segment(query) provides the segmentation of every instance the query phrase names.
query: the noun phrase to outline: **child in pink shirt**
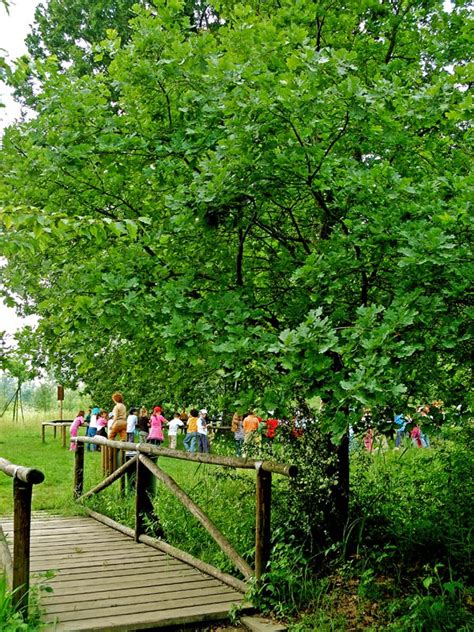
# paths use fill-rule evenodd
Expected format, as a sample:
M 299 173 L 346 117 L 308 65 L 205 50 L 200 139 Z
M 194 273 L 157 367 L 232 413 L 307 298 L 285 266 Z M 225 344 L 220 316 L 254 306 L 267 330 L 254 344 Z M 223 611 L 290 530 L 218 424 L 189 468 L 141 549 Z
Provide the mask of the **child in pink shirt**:
M 107 438 L 108 415 L 106 411 L 102 410 L 99 415 L 97 419 L 97 435 Z
M 70 427 L 70 437 L 78 437 L 78 427 L 84 423 L 84 411 L 80 409 L 77 416 L 74 420 Z M 76 442 L 71 440 L 70 445 L 70 451 L 76 451 Z
M 150 419 L 150 431 L 147 440 L 147 442 L 152 444 L 159 445 L 163 442 L 164 438 L 163 429 L 163 424 L 167 424 L 168 422 L 161 413 L 162 409 L 158 406 L 156 406 Z

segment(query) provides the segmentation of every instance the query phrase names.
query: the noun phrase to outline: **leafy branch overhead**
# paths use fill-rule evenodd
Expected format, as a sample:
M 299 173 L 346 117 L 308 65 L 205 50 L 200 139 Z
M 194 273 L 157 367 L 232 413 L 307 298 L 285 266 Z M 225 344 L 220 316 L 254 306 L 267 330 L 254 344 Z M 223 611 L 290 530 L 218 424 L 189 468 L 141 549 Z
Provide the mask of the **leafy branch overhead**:
M 468 376 L 464 363 L 468 351 L 470 198 L 470 120 L 472 112 L 468 56 L 469 2 L 459 2 L 448 13 L 439 2 L 347 2 L 343 11 L 332 2 L 192 2 L 118 3 L 102 0 L 83 21 L 82 4 L 71 0 L 68 13 L 58 1 L 38 8 L 35 27 L 28 40 L 30 55 L 9 72 L 19 98 L 34 108 L 36 116 L 7 130 L 0 155 L 1 247 L 9 260 L 3 271 L 4 291 L 25 312 L 35 312 L 42 318 L 30 342 L 63 379 L 84 381 L 92 391 L 120 386 L 134 393 L 160 392 L 171 401 L 202 396 L 231 406 L 256 404 L 269 410 L 320 397 L 334 413 L 333 434 L 342 433 L 348 420 L 335 412 L 435 395 L 463 399 Z

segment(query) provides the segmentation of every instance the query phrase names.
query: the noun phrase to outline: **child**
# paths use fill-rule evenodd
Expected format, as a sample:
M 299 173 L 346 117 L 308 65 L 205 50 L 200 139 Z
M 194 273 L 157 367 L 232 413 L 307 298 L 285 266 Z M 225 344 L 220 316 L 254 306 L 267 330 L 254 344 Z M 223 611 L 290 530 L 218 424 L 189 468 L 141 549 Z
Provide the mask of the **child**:
M 254 435 L 257 431 L 260 422 L 258 418 L 253 411 L 250 411 L 243 421 L 244 439 L 245 444 L 249 443 Z
M 144 443 L 147 441 L 149 430 L 149 424 L 150 420 L 148 414 L 147 408 L 142 407 L 139 412 L 138 425 L 139 441 Z
M 83 424 L 85 420 L 84 419 L 84 411 L 80 410 L 77 415 L 70 427 L 70 434 L 71 438 L 78 436 L 78 430 L 79 426 Z M 71 440 L 70 445 L 70 451 L 76 451 L 76 442 Z
M 207 423 L 207 410 L 202 408 L 199 412 L 197 427 L 198 441 L 198 448 L 199 452 L 205 453 L 209 453 L 209 448 Z
M 162 443 L 164 439 L 163 430 L 163 425 L 168 423 L 168 422 L 161 413 L 162 411 L 161 407 L 155 406 L 150 421 L 150 431 L 148 437 L 147 442 L 158 446 Z
M 199 442 L 197 428 L 198 430 L 198 418 L 199 412 L 195 409 L 191 409 L 190 414 L 187 425 L 187 431 L 184 440 L 184 447 L 186 451 L 192 453 L 196 452 L 196 449 Z
M 86 432 L 86 436 L 93 438 L 97 433 L 97 418 L 100 411 L 99 407 L 94 407 L 91 411 L 88 422 L 89 426 Z M 86 448 L 87 451 L 97 451 L 97 446 L 93 444 L 87 443 Z
M 107 437 L 110 430 L 111 429 L 114 419 L 114 414 L 112 411 L 108 413 L 107 432 Z
M 408 421 L 403 414 L 399 414 L 394 417 L 394 423 L 396 426 L 396 432 L 395 449 L 399 449 L 400 446 L 405 433 L 405 429 L 408 423 Z
M 108 416 L 106 411 L 105 410 L 101 410 L 97 419 L 97 435 L 100 436 L 107 437 L 107 432 Z
M 244 440 L 243 420 L 243 416 L 237 412 L 235 412 L 232 419 L 231 424 L 231 430 L 234 434 L 235 448 L 235 455 L 240 457 L 242 453 L 242 448 Z
M 412 440 L 412 444 L 416 447 L 420 447 L 419 448 L 423 447 L 422 441 L 421 438 L 421 432 L 420 428 L 417 423 L 413 428 L 410 433 L 410 436 Z
M 180 419 L 180 415 L 178 412 L 174 412 L 173 418 L 169 423 L 168 427 L 169 445 L 170 449 L 176 449 L 177 441 L 177 436 L 178 428 L 184 426 L 184 422 Z
M 138 418 L 136 414 L 136 409 L 132 407 L 129 412 L 127 419 L 127 441 L 134 442 L 135 433 L 135 429 L 138 422 Z

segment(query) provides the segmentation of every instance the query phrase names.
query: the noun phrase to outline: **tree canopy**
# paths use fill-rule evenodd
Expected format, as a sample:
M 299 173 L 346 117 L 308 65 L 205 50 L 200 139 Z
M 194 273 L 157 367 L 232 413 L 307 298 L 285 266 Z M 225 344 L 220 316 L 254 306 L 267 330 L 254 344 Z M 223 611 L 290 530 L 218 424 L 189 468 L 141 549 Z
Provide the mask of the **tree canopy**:
M 321 398 L 331 412 L 331 431 L 340 437 L 348 423 L 347 411 L 364 406 L 401 406 L 409 396 L 422 401 L 435 395 L 456 403 L 464 401 L 468 381 L 470 260 L 472 139 L 469 50 L 469 2 L 457 1 L 448 12 L 440 0 L 261 1 L 194 3 L 207 12 L 207 23 L 193 24 L 194 8 L 182 0 L 135 4 L 104 1 L 93 5 L 99 14 L 89 23 L 87 55 L 82 55 L 76 37 L 86 39 L 79 2 L 51 2 L 48 10 L 62 16 L 54 27 L 47 23 L 47 10 L 40 6 L 30 44 L 31 59 L 21 60 L 9 79 L 22 90 L 26 77 L 34 93 L 35 116 L 6 130 L 0 155 L 1 250 L 9 259 L 2 271 L 7 298 L 21 313 L 41 316 L 36 331 L 27 335 L 38 365 L 48 365 L 67 385 L 81 379 L 96 397 L 118 386 L 133 399 L 151 394 L 169 401 L 211 400 L 222 406 L 251 406 L 280 411 Z

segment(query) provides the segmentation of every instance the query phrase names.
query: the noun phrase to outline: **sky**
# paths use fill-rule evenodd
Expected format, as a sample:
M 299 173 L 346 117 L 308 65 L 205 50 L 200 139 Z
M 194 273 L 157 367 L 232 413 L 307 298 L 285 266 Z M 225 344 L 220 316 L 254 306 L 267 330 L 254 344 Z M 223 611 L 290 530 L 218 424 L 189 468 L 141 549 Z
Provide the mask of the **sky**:
M 0 46 L 2 54 L 7 53 L 9 59 L 13 59 L 26 52 L 24 40 L 33 21 L 34 10 L 39 0 L 12 0 L 8 15 L 0 2 Z M 14 121 L 20 114 L 20 109 L 11 97 L 5 85 L 0 82 L 0 101 L 6 106 L 0 109 L 0 137 L 4 127 Z M 5 331 L 9 334 L 13 333 L 23 325 L 25 321 L 17 317 L 14 310 L 7 308 L 0 298 L 0 331 Z M 31 324 L 35 320 L 30 318 L 27 322 Z

